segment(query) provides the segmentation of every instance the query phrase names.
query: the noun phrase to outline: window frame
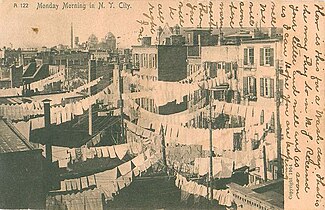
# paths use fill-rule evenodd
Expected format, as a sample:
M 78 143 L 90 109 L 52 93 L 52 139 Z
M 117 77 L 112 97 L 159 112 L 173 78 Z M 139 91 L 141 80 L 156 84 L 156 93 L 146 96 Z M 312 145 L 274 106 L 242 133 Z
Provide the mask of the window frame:
M 271 65 L 271 48 L 270 47 L 266 47 L 265 49 L 264 47 L 264 65 Z
M 244 49 L 244 66 L 253 66 L 255 63 L 255 52 L 254 47 L 249 46 L 245 48 Z
M 274 79 L 269 77 L 264 77 L 260 78 L 260 96 L 264 97 L 265 98 L 274 98 L 275 92 L 275 87 L 274 83 L 275 83 Z

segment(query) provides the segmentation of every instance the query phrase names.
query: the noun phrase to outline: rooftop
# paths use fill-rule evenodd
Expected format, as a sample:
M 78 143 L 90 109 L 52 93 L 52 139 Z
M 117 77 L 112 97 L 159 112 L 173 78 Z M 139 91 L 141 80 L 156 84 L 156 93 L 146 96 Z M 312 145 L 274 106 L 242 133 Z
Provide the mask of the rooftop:
M 279 179 L 277 180 L 269 181 L 260 185 L 251 187 L 243 187 L 237 184 L 233 183 L 228 184 L 229 187 L 234 191 L 239 192 L 247 197 L 246 198 L 246 199 L 250 199 L 265 203 L 267 203 L 271 205 L 277 209 L 282 209 L 284 208 L 283 185 L 284 184 L 283 179 Z
M 1 119 L 0 120 L 0 153 L 5 153 L 16 152 L 32 150 L 34 149 L 19 132 L 19 131 L 14 128 L 8 121 Z

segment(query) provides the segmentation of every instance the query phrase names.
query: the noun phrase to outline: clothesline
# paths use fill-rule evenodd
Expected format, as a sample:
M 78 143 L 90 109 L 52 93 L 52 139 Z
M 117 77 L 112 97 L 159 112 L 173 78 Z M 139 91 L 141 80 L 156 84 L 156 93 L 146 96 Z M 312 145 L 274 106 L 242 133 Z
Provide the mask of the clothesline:
M 216 178 L 230 178 L 232 175 L 234 163 L 235 162 L 231 159 L 230 159 L 223 157 L 216 157 L 214 158 L 213 159 L 213 177 Z M 196 158 L 194 162 L 194 173 L 199 175 L 202 176 L 206 175 L 209 171 L 210 163 L 210 159 L 208 158 Z
M 107 98 L 105 97 L 110 97 L 110 94 L 108 94 L 108 88 L 103 89 L 103 90 L 96 94 L 81 100 L 77 102 L 71 103 L 64 106 L 60 105 L 56 106 L 51 106 L 50 109 L 51 121 L 50 119 L 51 124 L 55 124 L 58 125 L 72 120 L 75 116 L 79 116 L 83 114 L 88 110 L 90 105 L 92 105 L 96 104 L 97 100 L 104 100 Z M 37 117 L 39 118 L 35 118 L 31 119 L 32 129 L 32 130 L 42 128 L 45 126 L 44 121 L 44 117 Z M 34 108 L 33 110 L 33 114 L 38 114 L 42 115 L 44 113 L 42 104 L 38 103 L 39 107 L 35 110 Z M 21 116 L 29 116 L 31 112 L 28 112 L 29 108 L 27 111 L 22 113 L 23 115 Z M 22 109 L 23 106 L 18 107 Z M 34 103 L 34 105 L 37 104 L 37 103 Z M 20 113 L 22 112 L 18 112 L 16 113 Z
M 112 179 L 115 175 L 116 168 L 99 173 L 94 175 L 95 179 L 95 185 L 93 185 L 88 188 L 78 190 L 78 185 L 82 189 L 82 185 L 77 183 L 83 181 L 86 185 L 85 179 L 81 180 L 65 180 L 61 182 L 61 188 L 66 190 L 52 191 L 53 195 L 49 195 L 64 204 L 68 209 L 80 209 L 85 207 L 85 205 L 90 209 L 97 209 L 101 208 L 102 204 L 102 199 L 101 195 L 104 193 L 106 201 L 113 200 L 114 197 L 119 194 L 122 189 L 128 186 L 132 183 L 132 175 L 137 176 L 141 175 L 141 173 L 147 170 L 154 164 L 158 161 L 155 154 L 151 156 L 147 157 L 147 159 L 143 161 L 143 163 L 129 171 L 130 172 L 115 179 Z M 67 187 L 74 190 L 69 190 L 67 195 L 66 192 Z M 131 161 L 135 161 L 135 157 L 134 159 Z M 73 183 L 78 182 L 75 184 Z
M 98 78 L 94 80 L 93 80 L 90 82 L 83 85 L 79 87 L 72 91 L 75 92 L 80 92 L 96 85 L 103 79 L 103 76 L 102 76 Z
M 44 90 L 44 86 L 54 82 L 63 81 L 65 78 L 64 72 L 59 72 L 46 78 L 35 82 L 30 83 L 30 88 L 33 90 L 39 89 L 37 90 L 42 91 Z M 2 97 L 17 96 L 22 95 L 23 87 L 24 86 L 19 86 L 21 87 L 12 88 L 8 88 L 0 89 L 0 96 Z
M 52 149 L 54 154 L 58 153 L 60 158 L 53 158 L 54 161 L 59 161 L 59 167 L 67 167 L 67 165 L 70 161 L 72 163 L 76 161 L 86 161 L 87 159 L 100 158 L 113 158 L 111 159 L 117 158 L 120 160 L 122 160 L 128 151 L 131 155 L 136 155 L 148 148 L 154 149 L 154 146 L 148 147 L 149 144 L 156 144 L 156 142 L 150 139 L 146 140 L 142 139 L 139 141 L 134 141 L 130 138 L 128 138 L 128 143 L 109 146 L 99 146 L 101 147 L 88 146 L 88 143 L 80 148 L 76 148 L 58 147 L 54 146 Z M 97 143 L 92 141 L 93 145 L 96 145 Z M 77 156 L 77 152 L 80 156 L 78 160 Z M 127 124 L 132 128 L 131 123 Z M 145 136 L 140 136 L 143 138 Z M 96 136 L 100 135 L 100 133 L 97 135 Z M 150 133 L 150 137 L 152 136 Z
M 26 117 L 31 116 L 42 115 L 44 114 L 43 107 L 44 106 L 42 101 L 33 101 L 32 103 L 12 104 L 0 104 L 0 116 L 11 119 L 16 120 L 20 120 Z M 51 110 L 53 107 L 52 113 L 65 113 L 72 109 L 72 107 L 75 108 L 76 115 L 81 115 L 82 110 L 80 108 L 88 109 L 89 104 L 94 104 L 98 98 L 102 100 L 106 99 L 104 95 L 107 95 L 109 88 L 111 88 L 111 84 L 105 88 L 105 89 L 93 96 L 88 97 L 84 99 L 77 103 L 67 104 L 63 107 L 62 105 L 57 105 L 57 103 L 61 103 L 63 99 L 75 94 L 75 92 L 71 92 L 60 95 L 54 95 L 56 96 L 49 95 L 48 98 L 55 99 L 50 103 L 52 103 Z M 62 116 L 64 122 L 65 117 L 70 118 L 68 114 L 66 116 Z M 99 80 L 95 81 L 97 82 L 91 84 L 91 86 L 97 84 Z M 83 85 L 83 89 L 88 87 L 84 86 Z M 60 122 L 60 119 L 57 120 Z M 58 107 L 60 108 L 58 111 Z M 53 118 L 54 114 L 52 117 Z
M 188 199 L 190 194 L 191 194 L 195 196 L 207 197 L 208 188 L 204 185 L 199 184 L 194 181 L 187 181 L 186 177 L 185 177 L 178 173 L 176 173 L 175 186 L 179 188 L 182 192 L 182 200 L 186 200 Z M 232 195 L 229 190 L 219 190 L 213 189 L 213 199 L 218 201 L 218 204 L 224 206 L 230 207 L 231 206 L 234 199 Z
M 33 90 L 43 91 L 45 86 L 55 82 L 64 81 L 65 79 L 65 75 L 64 71 L 60 71 L 55 74 L 41 80 L 40 80 L 30 83 L 30 89 Z
M 113 194 L 117 193 L 125 187 L 131 185 L 133 175 L 138 176 L 143 172 L 144 172 L 159 160 L 159 155 L 155 154 L 150 154 L 149 150 L 144 151 L 146 152 L 141 153 L 132 159 L 117 166 L 112 169 L 101 172 L 88 176 L 84 176 L 77 178 L 72 179 L 68 179 L 61 181 L 60 186 L 61 186 L 60 190 L 52 191 L 53 192 L 77 191 L 86 190 L 91 187 L 94 187 L 102 190 L 105 194 L 107 199 L 112 199 Z M 120 174 L 120 176 L 117 175 Z
M 2 97 L 17 96 L 21 95 L 22 93 L 23 88 L 21 87 L 18 87 L 14 88 L 1 88 L 0 91 L 0 96 Z
M 24 117 L 31 116 L 35 116 L 44 114 L 43 108 L 43 104 L 38 102 L 36 102 L 34 103 L 14 104 L 1 104 L 0 107 L 0 116 L 2 116 L 5 118 L 11 119 L 18 120 L 24 119 Z

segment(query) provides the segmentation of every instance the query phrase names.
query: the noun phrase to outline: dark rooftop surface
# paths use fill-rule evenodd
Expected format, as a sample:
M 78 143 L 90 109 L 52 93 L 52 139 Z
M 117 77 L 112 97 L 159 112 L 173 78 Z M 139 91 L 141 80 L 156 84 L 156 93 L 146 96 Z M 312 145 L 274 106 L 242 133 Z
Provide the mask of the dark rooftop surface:
M 31 77 L 35 74 L 37 67 L 36 68 L 36 63 L 34 62 L 30 63 L 29 63 L 27 67 L 26 68 L 26 69 L 23 73 L 23 77 Z
M 83 115 L 79 116 L 68 122 L 63 123 L 59 125 L 51 125 L 50 130 L 43 128 L 34 130 L 31 132 L 30 141 L 36 143 L 47 144 L 48 135 L 51 135 L 52 145 L 56 146 L 71 147 L 79 147 L 89 141 L 92 137 L 97 135 L 98 133 L 103 132 L 101 140 L 105 141 L 107 145 L 113 145 L 112 138 L 116 137 L 119 132 L 119 118 L 115 116 L 111 116 L 99 117 L 97 114 L 98 109 L 94 108 L 92 117 L 93 127 L 93 136 L 90 136 L 88 133 L 89 120 L 87 111 Z M 114 135 L 113 137 L 110 135 Z
M 5 153 L 23 151 L 32 150 L 33 148 L 26 142 L 18 131 L 8 123 L 0 118 L 0 153 Z

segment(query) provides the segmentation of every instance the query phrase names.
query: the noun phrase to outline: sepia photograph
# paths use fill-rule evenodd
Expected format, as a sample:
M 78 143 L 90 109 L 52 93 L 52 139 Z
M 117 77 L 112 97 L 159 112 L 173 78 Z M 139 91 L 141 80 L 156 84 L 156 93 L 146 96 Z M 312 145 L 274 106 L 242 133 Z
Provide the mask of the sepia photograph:
M 325 10 L 323 1 L 312 1 L 308 4 L 264 1 L 257 3 L 246 1 L 80 1 L 13 1 L 1 0 L 0 6 L 0 209 L 94 210 L 135 209 L 216 209 L 239 210 L 324 209 L 325 184 L 324 175 L 324 89 L 324 24 Z

